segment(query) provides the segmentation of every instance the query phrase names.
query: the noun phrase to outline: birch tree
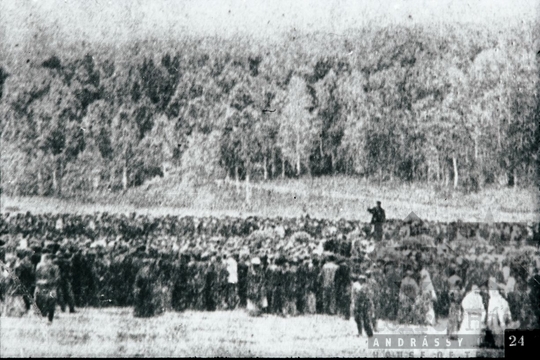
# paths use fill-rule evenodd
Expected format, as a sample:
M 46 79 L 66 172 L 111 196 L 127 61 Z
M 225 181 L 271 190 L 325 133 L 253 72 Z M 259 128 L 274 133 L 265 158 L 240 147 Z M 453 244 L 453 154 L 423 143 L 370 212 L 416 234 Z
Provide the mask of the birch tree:
M 318 124 L 315 118 L 310 112 L 312 105 L 312 100 L 307 92 L 305 81 L 298 76 L 294 76 L 290 81 L 285 105 L 280 118 L 280 126 L 278 136 L 278 142 L 285 159 L 294 165 L 297 177 L 301 175 L 303 165 L 309 169 L 309 157 L 312 145 L 316 140 L 320 130 L 320 124 Z

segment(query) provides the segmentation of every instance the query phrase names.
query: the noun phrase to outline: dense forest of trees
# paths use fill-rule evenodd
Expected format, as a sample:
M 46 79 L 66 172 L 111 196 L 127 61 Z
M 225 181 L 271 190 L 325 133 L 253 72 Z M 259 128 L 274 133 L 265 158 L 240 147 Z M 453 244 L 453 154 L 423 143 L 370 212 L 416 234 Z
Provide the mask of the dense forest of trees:
M 533 24 L 491 30 L 472 26 L 447 26 L 443 29 L 425 26 L 397 26 L 353 32 L 346 36 L 290 33 L 279 42 L 261 44 L 246 38 L 229 39 L 185 37 L 174 41 L 151 40 L 114 46 L 99 44 L 59 44 L 42 34 L 19 50 L 8 53 L 0 65 L 0 97 L 2 192 L 15 195 L 68 195 L 104 189 L 124 190 L 163 173 L 166 165 L 197 181 L 218 177 L 244 180 L 344 174 L 382 181 L 427 182 L 474 191 L 490 184 L 527 186 L 535 182 L 538 145 L 538 71 L 533 44 Z

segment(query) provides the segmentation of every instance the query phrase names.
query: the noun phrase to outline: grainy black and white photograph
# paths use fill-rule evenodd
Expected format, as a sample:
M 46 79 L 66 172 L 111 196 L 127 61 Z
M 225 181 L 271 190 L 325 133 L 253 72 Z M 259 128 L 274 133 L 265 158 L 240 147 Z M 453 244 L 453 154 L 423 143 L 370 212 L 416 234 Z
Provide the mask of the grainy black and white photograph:
M 540 179 L 539 175 L 540 115 L 540 0 L 9 0 L 1 0 L 0 15 L 0 357 L 504 357 L 516 351 L 537 352 L 540 341 Z

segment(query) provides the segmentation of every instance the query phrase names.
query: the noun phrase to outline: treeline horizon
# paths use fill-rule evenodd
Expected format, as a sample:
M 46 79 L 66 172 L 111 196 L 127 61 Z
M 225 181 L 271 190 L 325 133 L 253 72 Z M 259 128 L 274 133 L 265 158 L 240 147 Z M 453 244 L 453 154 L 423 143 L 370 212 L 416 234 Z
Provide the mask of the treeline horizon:
M 186 37 L 165 41 L 151 39 L 122 44 L 60 44 L 50 32 L 40 32 L 26 44 L 15 44 L 0 63 L 1 175 L 2 193 L 13 195 L 73 195 L 105 189 L 122 190 L 141 185 L 144 181 L 173 171 L 179 180 L 198 185 L 214 179 L 235 178 L 239 180 L 338 175 L 356 176 L 383 182 L 404 182 L 437 184 L 471 192 L 493 184 L 524 187 L 537 184 L 538 144 L 538 74 L 533 23 L 490 29 L 474 25 L 402 26 L 366 29 L 345 35 L 288 33 L 282 42 L 263 43 L 245 38 Z

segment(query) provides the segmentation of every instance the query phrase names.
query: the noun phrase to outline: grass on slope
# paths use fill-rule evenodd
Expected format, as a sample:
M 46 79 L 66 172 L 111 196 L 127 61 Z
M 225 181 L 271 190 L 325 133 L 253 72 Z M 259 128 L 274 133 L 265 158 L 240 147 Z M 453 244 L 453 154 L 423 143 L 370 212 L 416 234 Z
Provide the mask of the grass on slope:
M 380 185 L 349 177 L 323 177 L 310 179 L 282 180 L 251 183 L 251 202 L 246 204 L 245 183 L 240 183 L 238 193 L 234 182 L 221 181 L 198 188 L 186 186 L 174 179 L 155 179 L 137 188 L 130 189 L 125 193 L 105 193 L 72 199 L 40 198 L 16 198 L 2 197 L 2 211 L 18 208 L 22 211 L 47 212 L 92 212 L 96 211 L 123 212 L 139 211 L 157 215 L 167 214 L 204 216 L 209 214 L 239 216 L 255 215 L 268 217 L 308 215 L 319 218 L 342 218 L 369 221 L 370 215 L 365 208 L 373 206 L 376 200 L 381 200 L 388 218 L 401 219 L 413 211 L 423 219 L 438 221 L 483 221 L 489 210 L 495 221 L 538 221 L 538 191 L 533 189 L 509 188 L 487 188 L 478 193 L 467 194 L 450 189 L 424 185 L 384 184 Z

